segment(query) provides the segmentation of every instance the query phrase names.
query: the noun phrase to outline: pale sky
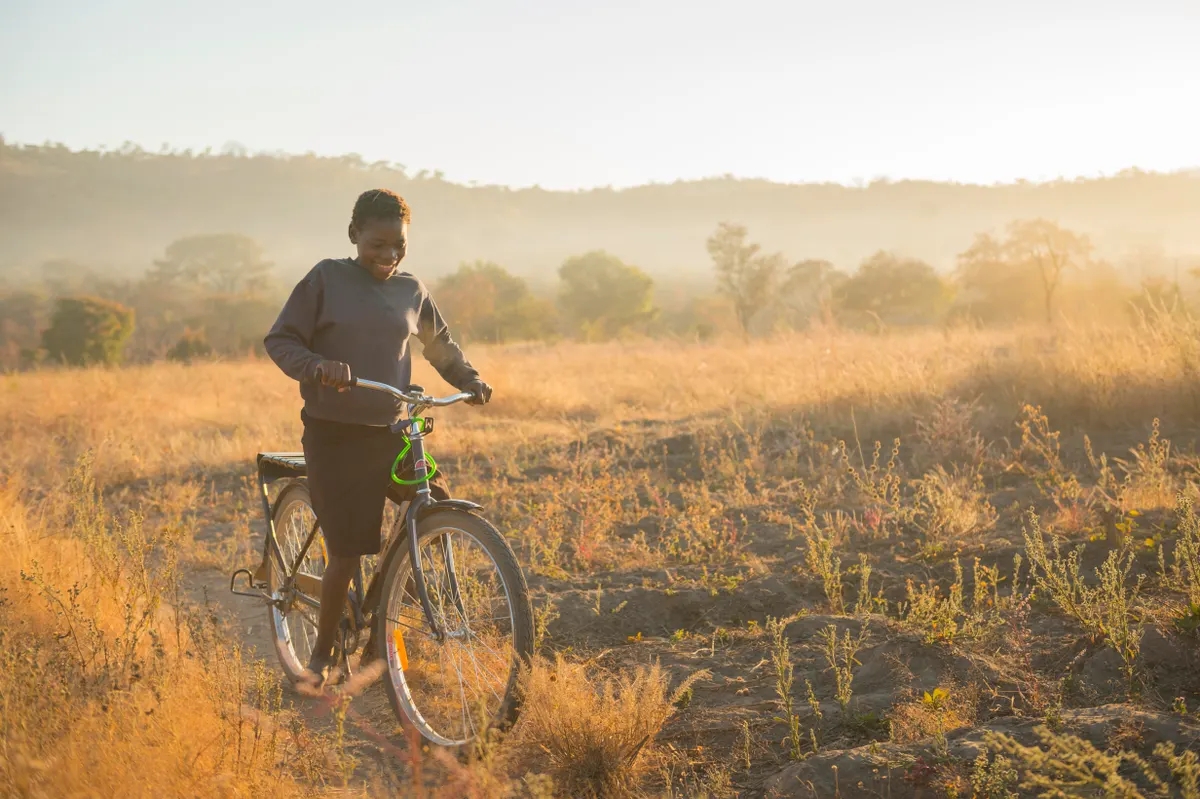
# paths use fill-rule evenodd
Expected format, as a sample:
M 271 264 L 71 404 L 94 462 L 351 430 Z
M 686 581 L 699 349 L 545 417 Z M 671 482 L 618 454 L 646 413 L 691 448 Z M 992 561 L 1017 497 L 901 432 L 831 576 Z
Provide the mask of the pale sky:
M 253 150 L 350 154 L 443 172 L 451 181 L 568 188 L 664 182 L 726 174 L 794 182 L 919 178 L 985 183 L 1111 174 L 1129 167 L 1163 171 L 1200 166 L 1200 0 L 907 0 L 594 2 L 447 0 L 374 2 L 105 0 L 0 0 L 0 134 L 12 143 L 62 142 L 73 148 L 121 145 L 203 149 L 235 141 Z

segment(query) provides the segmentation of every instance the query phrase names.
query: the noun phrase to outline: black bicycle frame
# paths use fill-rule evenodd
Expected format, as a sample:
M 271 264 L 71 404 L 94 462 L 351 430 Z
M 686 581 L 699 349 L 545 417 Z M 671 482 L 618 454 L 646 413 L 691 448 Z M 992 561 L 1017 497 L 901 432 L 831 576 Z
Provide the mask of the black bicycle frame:
M 405 512 L 404 520 L 409 553 L 413 566 L 413 579 L 420 603 L 435 640 L 442 640 L 444 632 L 436 619 L 425 578 L 420 551 L 417 529 L 422 510 L 433 502 L 428 483 L 428 469 L 424 447 L 424 424 L 414 419 L 407 419 L 400 429 L 404 431 L 410 443 L 410 455 L 417 484 L 415 495 Z M 452 601 L 462 610 L 459 588 L 454 566 L 453 550 L 450 546 L 443 544 L 443 549 Z M 381 573 L 372 575 L 372 584 L 364 591 L 362 585 L 362 571 L 360 567 L 356 576 L 356 602 L 351 602 L 355 607 L 356 623 L 360 625 L 365 621 L 361 609 L 376 580 L 381 577 Z M 291 570 L 293 575 L 314 540 L 318 519 L 305 541 Z M 281 552 L 277 541 L 272 517 L 268 514 L 271 524 L 270 534 L 275 552 Z M 264 486 L 264 504 L 266 499 Z
M 276 556 L 282 566 L 286 566 L 277 539 L 266 476 L 260 461 L 258 472 L 258 479 L 260 494 L 264 515 L 268 525 L 268 536 L 265 543 L 264 560 L 272 554 Z
M 423 569 L 417 530 L 422 511 L 433 504 L 428 482 L 429 475 L 424 446 L 425 424 L 416 418 L 409 418 L 392 429 L 405 433 L 410 443 L 410 452 L 417 486 L 415 496 L 406 509 L 404 521 L 410 557 L 413 565 L 413 579 L 423 612 L 436 640 L 442 640 L 444 633 L 435 616 Z M 321 521 L 316 518 L 289 569 L 277 537 L 265 473 L 260 467 L 258 477 L 262 505 L 268 528 L 263 558 L 274 557 L 287 575 L 279 591 L 285 596 L 293 590 L 297 572 L 316 536 Z M 355 626 L 361 628 L 365 622 L 363 609 L 374 594 L 377 580 L 386 567 L 393 551 L 390 540 L 379 570 L 372 578 L 371 584 L 364 589 L 362 567 L 358 569 L 354 581 L 355 596 L 350 601 L 353 607 Z M 442 541 L 442 550 L 446 565 L 448 586 L 453 603 L 462 612 L 462 601 L 455 567 L 453 550 L 448 541 Z M 298 591 L 301 600 L 307 604 L 319 606 L 318 600 Z M 282 600 L 263 594 L 267 600 L 277 604 Z M 237 591 L 230 584 L 235 593 L 258 596 L 253 592 Z M 466 505 L 474 503 L 453 502 L 457 505 Z
M 421 509 L 431 501 L 428 483 L 428 471 L 423 442 L 423 424 L 417 420 L 410 418 L 407 422 L 408 429 L 407 434 L 411 445 L 410 454 L 413 461 L 414 476 L 418 482 L 416 494 L 406 513 L 406 529 L 414 581 L 422 607 L 436 640 L 440 640 L 443 635 L 442 631 L 435 618 L 426 585 L 421 561 L 417 527 Z M 453 576 L 452 564 L 448 563 L 448 569 Z

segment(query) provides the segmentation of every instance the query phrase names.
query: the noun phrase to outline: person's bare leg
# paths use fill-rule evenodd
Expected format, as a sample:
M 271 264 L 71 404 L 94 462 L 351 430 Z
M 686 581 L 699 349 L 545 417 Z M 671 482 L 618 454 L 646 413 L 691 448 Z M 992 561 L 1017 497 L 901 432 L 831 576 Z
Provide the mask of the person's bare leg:
M 312 662 L 323 666 L 330 665 L 339 624 L 344 612 L 349 585 L 355 574 L 360 562 L 360 556 L 338 556 L 330 555 L 323 575 L 317 636 L 312 655 Z M 325 675 L 317 674 L 323 681 Z

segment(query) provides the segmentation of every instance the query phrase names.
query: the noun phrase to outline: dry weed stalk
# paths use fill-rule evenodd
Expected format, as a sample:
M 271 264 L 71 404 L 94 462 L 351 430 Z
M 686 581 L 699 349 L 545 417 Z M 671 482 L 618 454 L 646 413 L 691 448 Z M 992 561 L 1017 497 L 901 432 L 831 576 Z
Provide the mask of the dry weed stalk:
M 840 557 L 835 554 L 833 537 L 825 534 L 819 527 L 813 526 L 805 530 L 804 534 L 807 544 L 806 562 L 810 572 L 821 580 L 826 597 L 829 603 L 831 613 L 835 615 L 845 615 L 845 610 Z
M 964 597 L 964 574 L 957 556 L 954 561 L 954 579 L 950 585 L 946 597 L 942 595 L 940 586 L 932 583 L 917 585 L 911 579 L 906 582 L 907 601 L 899 605 L 900 619 L 905 626 L 921 635 L 926 643 L 966 641 L 987 641 L 1004 623 L 1004 613 L 1021 600 L 1017 592 L 1005 598 L 999 591 L 1000 575 L 998 567 L 984 565 L 975 557 L 973 565 L 973 588 L 969 602 Z
M 775 690 L 781 715 L 774 720 L 786 724 L 788 731 L 786 739 L 789 757 L 794 760 L 803 760 L 802 741 L 799 716 L 794 712 L 794 701 L 792 693 L 793 679 L 793 670 L 789 642 L 784 634 L 786 626 L 783 620 L 768 617 L 766 626 L 767 632 L 771 636 L 772 656 L 776 679 Z
M 1181 493 L 1176 500 L 1177 537 L 1169 565 L 1161 542 L 1158 548 L 1158 559 L 1160 580 L 1167 589 L 1185 596 L 1187 607 L 1179 617 L 1182 629 L 1189 631 L 1198 627 L 1188 623 L 1192 617 L 1200 618 L 1200 521 L 1195 512 L 1193 498 L 1188 494 Z
M 1173 743 L 1159 743 L 1154 749 L 1154 763 L 1135 752 L 1126 750 L 1102 751 L 1086 740 L 1069 734 L 1053 732 L 1044 726 L 1037 726 L 1034 731 L 1042 746 L 1025 746 L 1006 734 L 986 733 L 984 739 L 989 748 L 1012 757 L 1011 768 L 1023 775 L 1019 786 L 1041 797 L 1079 797 L 1099 795 L 1116 799 L 1145 799 L 1149 796 L 1180 796 L 1186 799 L 1200 799 L 1200 760 L 1194 751 L 1177 752 Z M 1011 773 L 1005 763 L 1005 778 Z M 1171 789 L 1172 785 L 1178 789 L 1177 795 Z
M 818 633 L 822 646 L 822 651 L 828 667 L 834 674 L 835 686 L 835 697 L 845 721 L 850 718 L 849 707 L 853 692 L 854 667 L 862 664 L 857 660 L 856 655 L 868 633 L 868 627 L 864 624 L 861 628 L 857 637 L 852 638 L 848 629 L 844 631 L 844 636 L 839 640 L 836 625 L 830 624 Z
M 1146 574 L 1140 574 L 1129 584 L 1135 558 L 1133 552 L 1112 550 L 1096 571 L 1097 585 L 1089 585 L 1081 573 L 1080 560 L 1085 547 L 1081 544 L 1065 556 L 1061 553 L 1058 539 L 1054 539 L 1050 549 L 1046 547 L 1045 537 L 1036 514 L 1030 513 L 1025 533 L 1026 551 L 1030 561 L 1030 576 L 1035 582 L 1035 591 L 1049 599 L 1065 614 L 1075 619 L 1097 642 L 1102 641 L 1116 651 L 1122 659 L 1129 684 L 1132 690 L 1143 629 L 1134 620 Z

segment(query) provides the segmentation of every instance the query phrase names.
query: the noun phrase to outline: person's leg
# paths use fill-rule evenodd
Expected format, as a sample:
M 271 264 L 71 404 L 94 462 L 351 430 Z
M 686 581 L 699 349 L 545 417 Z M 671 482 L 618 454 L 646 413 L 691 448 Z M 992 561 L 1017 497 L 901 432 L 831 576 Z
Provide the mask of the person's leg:
M 360 556 L 340 556 L 330 554 L 322 580 L 317 636 L 312 655 L 313 665 L 327 666 L 332 665 L 334 646 L 339 624 L 343 615 L 350 583 L 356 572 L 360 562 Z
M 441 468 L 428 482 L 431 498 L 436 501 L 449 499 L 450 495 L 447 482 Z M 389 498 L 399 507 L 415 498 L 415 487 L 397 485 L 393 483 L 389 485 Z M 360 668 L 375 659 L 383 657 L 383 653 L 376 650 L 376 644 L 375 625 L 371 625 L 367 642 L 362 651 L 360 662 Z M 406 585 L 406 594 L 412 602 L 416 600 L 417 594 L 411 574 Z
M 382 483 L 373 479 L 373 462 L 379 460 L 373 432 L 356 426 L 306 419 L 303 443 L 307 466 L 307 480 L 314 511 L 319 521 L 327 555 L 322 581 L 316 638 L 308 667 L 318 687 L 325 684 L 336 661 L 339 627 L 347 605 L 349 586 L 357 572 L 363 555 L 378 551 L 378 533 L 384 500 Z M 369 533 L 373 525 L 374 540 Z

